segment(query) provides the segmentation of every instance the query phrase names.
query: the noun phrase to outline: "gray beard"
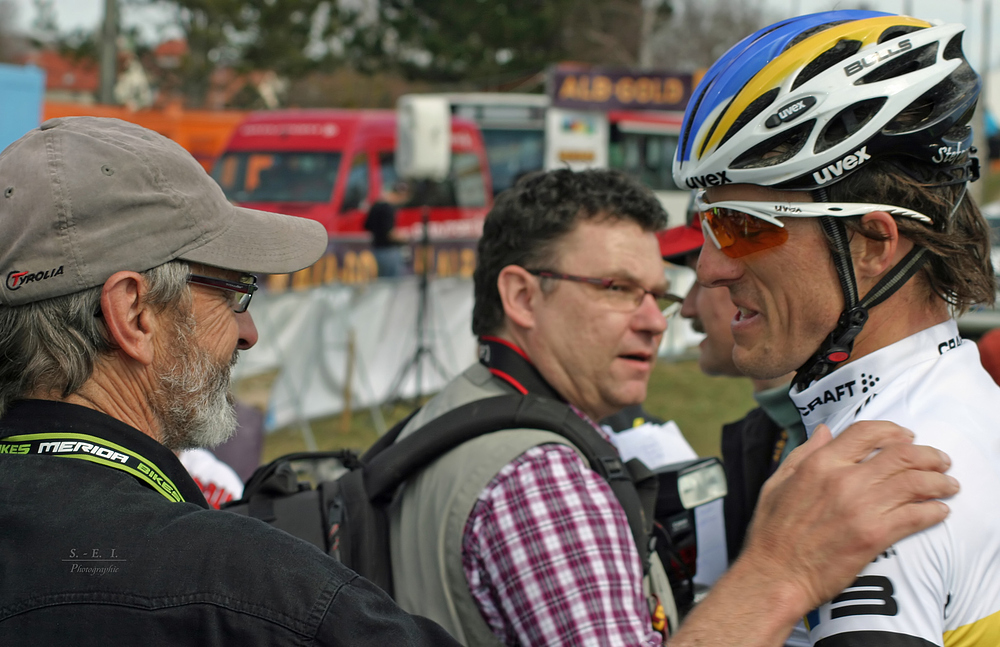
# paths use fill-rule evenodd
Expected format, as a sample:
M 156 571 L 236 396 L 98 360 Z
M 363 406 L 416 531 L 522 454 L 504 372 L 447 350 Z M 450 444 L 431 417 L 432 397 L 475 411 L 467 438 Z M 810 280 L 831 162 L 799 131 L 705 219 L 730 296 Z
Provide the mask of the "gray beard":
M 157 387 L 149 398 L 150 408 L 160 423 L 162 444 L 173 451 L 195 448 L 210 448 L 225 442 L 236 430 L 237 420 L 230 388 L 232 369 L 238 360 L 238 351 L 234 351 L 231 360 L 225 364 L 219 363 L 205 350 L 197 346 L 194 340 L 194 317 L 182 315 L 175 327 L 174 361 L 167 368 L 156 372 Z

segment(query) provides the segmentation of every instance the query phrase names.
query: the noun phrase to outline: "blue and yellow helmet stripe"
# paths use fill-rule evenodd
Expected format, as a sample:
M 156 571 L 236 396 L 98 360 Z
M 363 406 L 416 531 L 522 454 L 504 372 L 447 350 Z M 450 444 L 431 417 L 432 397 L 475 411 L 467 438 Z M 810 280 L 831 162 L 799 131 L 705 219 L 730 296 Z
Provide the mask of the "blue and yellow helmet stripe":
M 842 39 L 860 40 L 866 45 L 876 42 L 885 29 L 895 25 L 932 26 L 924 21 L 881 12 L 863 11 L 834 11 L 795 17 L 768 27 L 749 36 L 732 48 L 706 72 L 686 111 L 681 145 L 676 149 L 679 162 L 700 158 L 706 150 L 713 150 L 744 109 L 761 95 L 784 82 L 790 75 Z M 820 31 L 789 48 L 789 44 L 804 33 L 829 23 L 843 23 Z M 710 118 L 715 121 L 710 131 L 705 128 Z

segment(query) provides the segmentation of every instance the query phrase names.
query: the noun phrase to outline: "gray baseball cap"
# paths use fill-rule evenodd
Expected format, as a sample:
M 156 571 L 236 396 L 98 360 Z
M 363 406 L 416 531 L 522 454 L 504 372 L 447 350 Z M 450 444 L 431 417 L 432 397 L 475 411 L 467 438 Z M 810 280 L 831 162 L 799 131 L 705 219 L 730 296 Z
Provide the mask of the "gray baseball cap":
M 120 270 L 143 271 L 175 259 L 179 259 L 242 272 L 287 273 L 306 268 L 323 255 L 328 242 L 324 226 L 312 220 L 232 206 L 218 185 L 194 158 L 178 144 L 148 129 L 114 118 L 72 117 L 49 120 L 0 152 L 0 305 L 20 305 L 76 292 L 103 284 L 111 275 Z

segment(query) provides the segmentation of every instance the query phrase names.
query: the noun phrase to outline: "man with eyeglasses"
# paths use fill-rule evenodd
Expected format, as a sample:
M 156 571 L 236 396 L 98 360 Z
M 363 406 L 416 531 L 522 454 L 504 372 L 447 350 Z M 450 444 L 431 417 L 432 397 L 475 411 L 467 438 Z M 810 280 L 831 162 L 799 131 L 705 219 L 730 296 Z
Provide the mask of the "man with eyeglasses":
M 0 421 L 0 645 L 127 645 L 454 645 L 440 626 L 404 613 L 380 590 L 308 544 L 258 521 L 212 510 L 173 452 L 214 445 L 224 441 L 236 426 L 230 398 L 230 373 L 239 352 L 257 343 L 257 332 L 247 310 L 257 285 L 251 271 L 285 274 L 311 265 L 327 248 L 324 227 L 308 220 L 235 207 L 186 150 L 158 134 L 118 120 L 81 117 L 47 121 L 0 154 Z
M 512 429 L 481 436 L 447 453 L 404 485 L 389 514 L 394 594 L 403 609 L 435 619 L 465 645 L 661 645 L 672 597 L 655 554 L 645 566 L 623 509 L 609 486 L 561 436 L 533 429 Z M 666 321 L 661 309 L 678 298 L 670 294 L 654 232 L 666 225 L 665 212 L 648 189 L 611 170 L 561 170 L 529 175 L 500 195 L 486 219 L 474 279 L 473 331 L 480 340 L 479 359 L 424 406 L 401 434 L 434 433 L 430 421 L 461 405 L 497 395 L 531 393 L 564 402 L 573 413 L 592 424 L 627 405 L 642 403 Z M 899 469 L 904 464 L 945 468 L 938 452 L 906 444 L 907 433 L 895 426 L 859 426 L 825 447 L 820 439 L 792 457 L 764 491 L 750 547 L 672 639 L 671 645 L 779 645 L 800 616 L 822 599 L 828 578 L 843 585 L 893 539 L 936 522 L 947 513 L 943 504 L 913 503 L 951 493 L 954 484 L 925 471 L 916 480 Z M 876 447 L 884 447 L 879 459 L 859 464 Z
M 966 188 L 979 174 L 970 124 L 982 84 L 962 54 L 963 27 L 868 11 L 837 11 L 792 18 L 752 34 L 720 59 L 705 75 L 686 112 L 674 167 L 675 181 L 705 188 L 700 209 L 706 240 L 698 264 L 699 283 L 709 288 L 726 287 L 737 309 L 731 321 L 736 367 L 751 377 L 765 380 L 796 370 L 791 396 L 809 433 L 826 424 L 835 435 L 857 420 L 886 419 L 911 428 L 919 441 L 947 451 L 963 491 L 948 501 L 952 514 L 942 523 L 897 542 L 864 568 L 848 588 L 806 615 L 811 641 L 824 647 L 869 644 L 906 646 L 996 644 L 1000 638 L 1000 516 L 993 511 L 1000 486 L 1000 454 L 995 411 L 1000 391 L 981 366 L 975 344 L 964 341 L 952 316 L 974 305 L 993 303 L 996 285 L 990 261 L 988 227 Z

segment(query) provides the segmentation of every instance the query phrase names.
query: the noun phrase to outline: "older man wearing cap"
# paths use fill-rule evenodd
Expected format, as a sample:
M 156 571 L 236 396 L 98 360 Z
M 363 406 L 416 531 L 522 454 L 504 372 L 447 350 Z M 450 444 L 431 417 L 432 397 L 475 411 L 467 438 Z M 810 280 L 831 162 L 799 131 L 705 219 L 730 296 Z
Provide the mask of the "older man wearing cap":
M 0 645 L 232 645 L 453 644 L 449 636 L 432 622 L 405 614 L 378 589 L 307 544 L 259 522 L 211 510 L 172 452 L 224 441 L 236 424 L 229 393 L 230 371 L 238 351 L 254 345 L 258 334 L 246 309 L 257 286 L 251 271 L 285 273 L 311 265 L 326 249 L 324 228 L 312 221 L 234 207 L 188 152 L 160 135 L 125 122 L 84 117 L 48 121 L 0 154 L 0 357 L 0 528 Z

